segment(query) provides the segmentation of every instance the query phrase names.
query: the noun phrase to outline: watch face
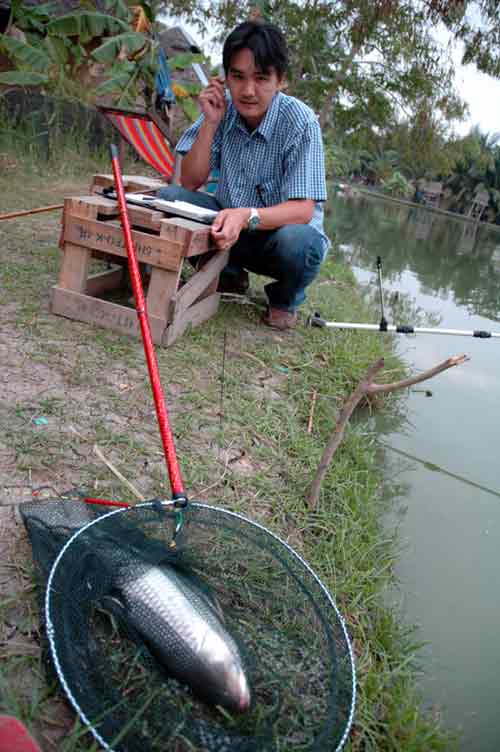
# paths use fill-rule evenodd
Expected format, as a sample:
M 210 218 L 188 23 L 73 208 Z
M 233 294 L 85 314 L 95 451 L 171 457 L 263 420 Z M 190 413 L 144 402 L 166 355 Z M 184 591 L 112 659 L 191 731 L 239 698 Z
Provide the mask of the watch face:
M 252 211 L 251 215 L 248 222 L 248 229 L 251 231 L 255 231 L 260 223 L 260 218 L 257 212 Z

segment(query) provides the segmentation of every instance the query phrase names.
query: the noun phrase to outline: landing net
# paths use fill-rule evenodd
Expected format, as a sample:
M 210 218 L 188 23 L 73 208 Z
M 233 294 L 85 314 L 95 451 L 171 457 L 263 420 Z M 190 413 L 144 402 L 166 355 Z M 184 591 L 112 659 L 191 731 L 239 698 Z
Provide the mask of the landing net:
M 330 594 L 309 566 L 293 549 L 265 528 L 237 514 L 191 501 L 179 526 L 179 513 L 170 502 L 150 502 L 106 513 L 80 501 L 57 501 L 23 505 L 23 518 L 29 534 L 43 599 L 42 617 L 48 638 L 48 653 L 70 703 L 104 749 L 127 752 L 283 752 L 287 750 L 322 751 L 341 750 L 351 726 L 355 699 L 355 674 L 351 646 L 343 620 Z M 138 560 L 142 571 L 168 571 L 193 584 L 198 604 L 215 613 L 239 652 L 252 696 L 247 712 L 234 713 L 203 698 L 158 658 L 158 643 L 171 640 L 165 647 L 176 667 L 186 661 L 185 642 L 162 631 L 144 610 L 132 613 L 123 607 L 123 595 L 137 574 Z

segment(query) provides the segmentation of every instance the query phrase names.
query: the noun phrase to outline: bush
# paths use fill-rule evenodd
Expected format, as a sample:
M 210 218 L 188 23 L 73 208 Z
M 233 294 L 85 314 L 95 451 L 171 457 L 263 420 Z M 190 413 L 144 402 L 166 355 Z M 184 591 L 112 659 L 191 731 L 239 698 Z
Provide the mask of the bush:
M 414 188 L 400 171 L 395 171 L 390 178 L 382 182 L 383 192 L 394 197 L 407 198 L 411 197 L 414 192 Z

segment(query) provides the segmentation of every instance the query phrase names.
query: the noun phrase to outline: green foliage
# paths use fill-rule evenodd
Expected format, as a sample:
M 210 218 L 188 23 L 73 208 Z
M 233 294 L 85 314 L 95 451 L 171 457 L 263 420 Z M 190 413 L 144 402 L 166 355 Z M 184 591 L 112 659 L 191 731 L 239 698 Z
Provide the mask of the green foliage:
M 3 35 L 0 39 L 0 48 L 10 57 L 16 60 L 20 66 L 28 68 L 33 72 L 45 72 L 49 63 L 49 59 L 47 53 L 43 47 L 36 47 L 22 42 L 14 38 Z
M 204 56 L 200 54 L 188 53 L 181 53 L 172 58 L 169 59 L 169 65 L 172 70 L 184 70 L 190 66 L 195 63 L 201 63 L 205 62 Z
M 10 72 L 0 73 L 0 84 L 11 86 L 38 86 L 46 84 L 49 80 L 47 75 L 36 73 L 30 73 L 14 71 L 8 71 Z
M 124 0 L 103 0 L 99 5 L 100 10 L 95 10 L 96 0 L 87 2 L 82 9 L 54 18 L 57 5 L 50 3 L 27 9 L 19 0 L 13 2 L 13 24 L 25 34 L 25 40 L 4 36 L 0 39 L 0 49 L 12 60 L 15 70 L 0 74 L 0 83 L 21 86 L 44 86 L 46 93 L 92 101 L 98 96 L 110 97 L 117 106 L 133 106 L 141 102 L 150 107 L 155 87 L 155 78 L 158 68 L 158 44 L 151 35 L 132 31 L 131 26 L 132 11 Z M 106 77 L 93 88 L 79 85 L 79 77 L 93 61 L 104 67 Z M 194 101 L 200 90 L 199 86 L 187 83 L 180 106 L 190 120 L 197 118 L 198 111 Z M 169 64 L 173 70 L 182 70 L 194 63 L 204 61 L 203 55 L 188 54 L 177 55 Z M 154 2 L 129 3 L 131 5 L 140 4 L 149 19 L 153 20 L 157 9 Z
M 255 0 L 217 0 L 207 3 L 202 0 L 170 0 L 161 4 L 167 12 L 189 19 L 202 30 L 209 25 L 216 28 L 220 41 L 235 24 L 247 19 L 255 9 L 282 29 L 288 41 L 290 53 L 290 92 L 309 103 L 319 114 L 324 133 L 331 128 L 351 134 L 369 127 L 382 128 L 395 121 L 402 108 L 410 119 L 425 105 L 428 111 L 433 111 L 446 121 L 461 115 L 464 108 L 453 85 L 454 74 L 452 62 L 447 52 L 435 38 L 431 17 L 424 10 L 423 4 L 414 0 L 379 0 L 372 2 L 362 0 L 346 3 L 339 0 L 311 3 L 298 0 L 264 0 L 256 4 Z
M 181 108 L 188 119 L 193 123 L 199 116 L 199 110 L 194 100 L 190 98 L 180 100 L 180 104 Z
M 139 52 L 145 48 L 147 44 L 145 36 L 141 33 L 127 31 L 127 32 L 113 36 L 93 51 L 92 55 L 98 62 L 105 63 L 113 63 L 121 52 L 126 50 L 127 55 L 133 55 Z
M 464 46 L 462 61 L 464 65 L 474 63 L 482 72 L 500 78 L 500 5 L 494 0 L 462 0 L 458 2 L 454 0 L 441 0 L 435 7 L 440 19 Z
M 109 36 L 124 31 L 128 31 L 130 27 L 128 22 L 103 13 L 95 12 L 79 12 L 62 16 L 52 20 L 48 23 L 45 30 L 47 34 L 64 37 L 78 37 L 81 44 L 86 44 L 96 37 Z
M 350 148 L 343 142 L 340 140 L 330 140 L 325 143 L 325 166 L 327 177 L 347 177 L 354 173 L 358 172 L 360 168 L 360 159 L 356 149 Z
M 486 213 L 486 218 L 493 222 L 500 222 L 500 214 L 498 202 L 498 192 L 500 188 L 500 134 L 496 133 L 489 134 L 481 132 L 479 128 L 475 127 L 465 137 L 455 140 L 451 145 L 454 155 L 453 165 L 445 184 L 450 194 L 447 200 L 447 207 L 454 211 L 466 213 L 478 192 L 485 191 L 489 194 L 489 207 Z
M 388 179 L 391 175 L 395 167 L 399 161 L 399 155 L 393 150 L 388 150 L 378 149 L 372 152 L 368 151 L 361 152 L 360 157 L 361 167 L 362 173 L 374 181 L 383 181 Z
M 395 197 L 408 198 L 414 193 L 414 188 L 408 181 L 401 172 L 395 171 L 388 179 L 382 182 L 382 186 L 384 193 Z

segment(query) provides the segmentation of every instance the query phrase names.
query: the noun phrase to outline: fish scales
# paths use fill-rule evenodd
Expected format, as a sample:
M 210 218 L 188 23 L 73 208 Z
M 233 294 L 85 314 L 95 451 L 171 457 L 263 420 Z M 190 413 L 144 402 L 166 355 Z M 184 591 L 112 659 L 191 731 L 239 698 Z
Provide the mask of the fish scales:
M 249 686 L 237 645 L 220 620 L 208 597 L 186 577 L 170 565 L 155 566 L 136 560 L 123 570 L 118 577 L 116 584 L 120 592 L 127 619 L 145 640 L 153 653 L 173 677 L 189 685 L 200 698 L 214 705 L 220 705 L 233 712 L 243 712 L 250 706 L 251 698 Z

